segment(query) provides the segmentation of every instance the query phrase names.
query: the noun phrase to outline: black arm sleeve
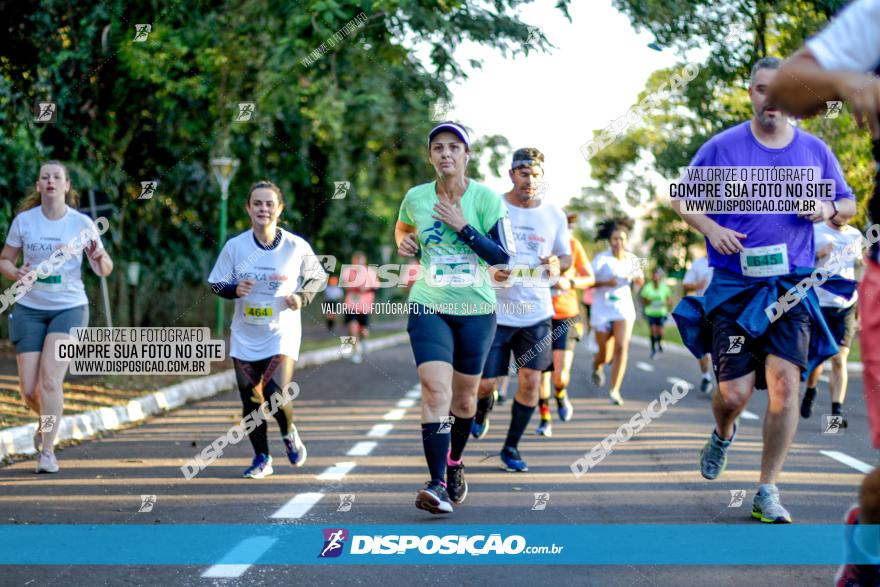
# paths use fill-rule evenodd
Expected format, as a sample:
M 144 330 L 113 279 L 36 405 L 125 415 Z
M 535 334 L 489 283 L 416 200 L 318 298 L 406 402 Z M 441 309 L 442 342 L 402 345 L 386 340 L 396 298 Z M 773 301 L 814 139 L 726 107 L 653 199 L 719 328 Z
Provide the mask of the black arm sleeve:
M 512 242 L 512 235 L 508 234 L 509 229 L 504 217 L 497 221 L 489 231 L 488 235 L 483 236 L 468 224 L 456 234 L 481 258 L 490 265 L 508 265 L 511 261 L 515 251 L 508 249 L 508 242 Z
M 210 285 L 213 292 L 217 295 L 226 299 L 237 299 L 236 291 L 237 285 L 236 283 L 221 282 L 219 283 L 211 283 Z

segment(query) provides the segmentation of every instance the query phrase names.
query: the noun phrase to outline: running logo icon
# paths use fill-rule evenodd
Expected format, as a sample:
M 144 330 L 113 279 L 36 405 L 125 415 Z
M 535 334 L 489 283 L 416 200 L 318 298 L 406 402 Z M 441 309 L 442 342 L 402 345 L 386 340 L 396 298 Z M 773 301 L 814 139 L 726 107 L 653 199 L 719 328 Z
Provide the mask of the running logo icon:
M 842 432 L 846 425 L 841 415 L 825 415 L 825 424 L 823 434 L 838 434 Z
M 343 356 L 348 356 L 352 354 L 356 343 L 355 337 L 351 336 L 340 336 L 340 345 L 341 343 L 340 351 Z
M 157 187 L 158 182 L 154 181 L 142 181 L 141 184 L 142 191 L 138 199 L 151 199 L 153 196 Z
M 54 123 L 56 120 L 57 108 L 57 104 L 53 102 L 36 102 L 34 110 L 34 122 L 43 123 Z
M 525 44 L 531 45 L 535 44 L 539 40 L 540 34 L 540 27 L 534 26 L 528 26 L 528 36 Z
M 744 336 L 738 335 L 740 336 L 729 336 L 729 346 L 725 353 L 726 354 L 739 354 L 742 350 L 745 340 Z
M 335 191 L 331 199 L 344 199 L 346 196 L 350 188 L 350 182 L 346 181 L 334 181 L 334 187 Z
M 630 260 L 631 264 L 630 271 L 630 276 L 633 277 L 643 276 L 648 264 L 648 258 L 632 257 Z
M 449 113 L 452 109 L 452 105 L 450 103 L 443 101 L 439 101 L 432 104 L 430 117 L 431 121 L 443 121 L 449 119 Z
M 349 535 L 348 531 L 344 529 L 328 529 L 323 529 L 324 539 L 323 548 L 317 558 L 333 558 L 338 557 L 342 554 L 344 545 Z
M 537 183 L 534 195 L 534 199 L 538 199 L 539 200 L 543 199 L 546 195 L 548 191 L 549 187 L 549 182 L 545 181 L 539 181 Z
M 149 33 L 151 32 L 151 24 L 135 24 L 136 33 L 133 42 L 143 42 L 147 41 Z
M 550 498 L 550 493 L 534 493 L 534 503 L 531 509 L 534 511 L 538 511 L 545 510 L 549 502 Z
M 139 508 L 138 513 L 148 513 L 152 511 L 156 502 L 156 495 L 141 495 L 142 504 Z
M 337 509 L 337 512 L 347 512 L 351 510 L 355 499 L 355 494 L 340 494 L 340 503 Z
M 57 421 L 57 416 L 53 415 L 47 415 L 43 416 L 40 416 L 40 423 L 38 431 L 41 432 L 51 432 L 54 428 Z
M 730 492 L 730 501 L 727 507 L 732 508 L 737 507 L 735 508 L 741 507 L 743 503 L 746 496 L 746 490 L 742 489 L 731 489 Z
M 249 102 L 238 103 L 238 114 L 235 121 L 238 122 L 250 122 L 255 114 L 255 103 Z
M 729 44 L 732 43 L 743 36 L 746 32 L 746 25 L 740 22 L 737 22 L 732 25 L 728 33 L 725 37 L 725 43 Z
M 437 431 L 438 434 L 447 434 L 451 433 L 451 429 L 456 417 L 449 415 L 441 417 L 440 421 L 440 425 Z
M 843 102 L 841 101 L 826 101 L 826 112 L 824 116 L 825 119 L 834 119 L 838 117 L 842 110 Z

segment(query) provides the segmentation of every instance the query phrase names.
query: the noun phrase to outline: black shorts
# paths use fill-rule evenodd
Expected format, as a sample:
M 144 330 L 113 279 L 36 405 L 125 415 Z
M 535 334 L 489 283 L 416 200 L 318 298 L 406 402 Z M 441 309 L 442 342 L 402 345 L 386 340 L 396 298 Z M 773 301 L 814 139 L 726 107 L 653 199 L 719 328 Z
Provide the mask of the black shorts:
M 667 316 L 658 317 L 654 317 L 645 315 L 647 321 L 650 326 L 658 326 L 662 327 L 666 321 Z
M 462 316 L 427 312 L 425 306 L 416 305 L 409 314 L 407 330 L 409 334 L 412 351 L 417 365 L 430 361 L 441 361 L 451 364 L 454 370 L 465 375 L 480 375 L 495 334 L 496 324 L 496 314 Z
M 857 329 L 856 310 L 857 303 L 847 308 L 823 307 L 820 309 L 835 342 L 841 346 L 851 347 Z
M 369 324 L 369 319 L 370 315 L 362 313 L 350 313 L 346 312 L 344 315 L 344 322 L 347 324 L 352 321 L 356 321 L 364 328 L 368 328 Z
M 809 348 L 812 324 L 809 314 L 803 305 L 799 304 L 793 307 L 785 313 L 775 322 L 771 324 L 766 332 L 757 339 L 749 337 L 736 322 L 742 308 L 749 300 L 738 299 L 734 298 L 727 306 L 718 308 L 708 317 L 712 324 L 712 348 L 713 364 L 718 382 L 733 380 L 752 372 L 756 373 L 755 389 L 767 389 L 765 364 L 767 356 L 771 354 L 784 359 L 806 370 L 808 364 Z
M 577 343 L 582 339 L 578 327 L 581 322 L 579 316 L 560 320 L 552 319 L 552 337 L 556 337 L 552 339 L 552 351 L 563 350 L 573 351 Z
M 507 375 L 511 360 L 516 368 L 526 368 L 542 371 L 552 364 L 551 333 L 552 322 L 550 318 L 527 327 L 498 326 L 483 371 L 483 378 L 492 378 Z

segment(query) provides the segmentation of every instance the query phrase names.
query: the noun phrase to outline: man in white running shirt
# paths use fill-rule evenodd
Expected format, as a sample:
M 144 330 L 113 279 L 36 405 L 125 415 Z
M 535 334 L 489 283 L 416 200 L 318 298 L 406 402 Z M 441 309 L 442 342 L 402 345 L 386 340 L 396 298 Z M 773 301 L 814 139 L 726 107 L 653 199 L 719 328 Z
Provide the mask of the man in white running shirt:
M 709 264 L 709 260 L 707 255 L 703 255 L 692 262 L 691 266 L 687 271 L 683 279 L 683 284 L 685 295 L 703 296 L 711 281 L 713 272 L 712 268 Z M 708 353 L 699 359 L 701 374 L 700 392 L 708 396 L 714 390 L 714 382 L 712 370 L 711 354 Z

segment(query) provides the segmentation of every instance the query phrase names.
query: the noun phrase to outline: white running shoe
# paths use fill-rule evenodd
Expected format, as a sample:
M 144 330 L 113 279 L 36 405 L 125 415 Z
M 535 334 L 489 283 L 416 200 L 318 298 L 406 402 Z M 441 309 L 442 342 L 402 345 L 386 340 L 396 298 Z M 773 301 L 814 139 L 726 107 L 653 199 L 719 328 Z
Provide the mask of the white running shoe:
M 57 473 L 59 470 L 58 462 L 53 452 L 41 451 L 38 458 L 38 463 L 35 472 L 38 473 Z

